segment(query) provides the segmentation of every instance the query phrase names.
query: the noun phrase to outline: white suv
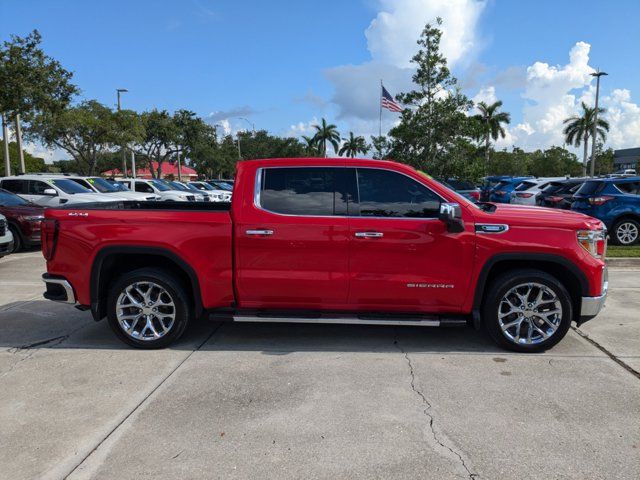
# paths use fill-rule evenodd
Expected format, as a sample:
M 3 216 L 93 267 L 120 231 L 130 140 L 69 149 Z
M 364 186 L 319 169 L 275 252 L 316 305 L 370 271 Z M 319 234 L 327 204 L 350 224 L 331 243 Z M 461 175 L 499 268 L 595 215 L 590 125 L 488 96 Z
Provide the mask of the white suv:
M 536 196 L 541 193 L 542 190 L 552 182 L 566 179 L 566 177 L 548 177 L 546 178 L 534 178 L 526 179 L 517 184 L 510 196 L 510 204 L 528 205 L 535 206 L 536 204 Z
M 10 177 L 0 178 L 0 187 L 20 196 L 26 200 L 45 207 L 53 207 L 65 204 L 123 201 L 125 198 L 108 195 L 99 194 L 80 185 L 64 175 L 42 174 L 28 174 Z
M 231 202 L 232 192 L 225 190 L 217 189 L 208 183 L 201 181 L 192 181 L 187 184 L 191 187 L 195 188 L 208 194 L 213 202 Z
M 0 258 L 12 252 L 14 242 L 12 233 L 8 227 L 8 223 L 5 217 L 0 214 Z
M 132 191 L 158 195 L 162 201 L 196 201 L 195 195 L 183 191 L 173 190 L 165 183 L 155 179 L 148 180 L 142 179 L 122 179 L 117 182 L 122 183 L 128 187 Z
M 124 198 L 128 200 L 147 201 L 155 201 L 161 199 L 160 195 L 153 193 L 148 193 L 136 192 L 128 190 L 121 190 L 112 183 L 107 181 L 103 178 L 99 177 L 69 177 L 69 178 L 82 186 L 95 192 L 108 195 L 112 195 Z

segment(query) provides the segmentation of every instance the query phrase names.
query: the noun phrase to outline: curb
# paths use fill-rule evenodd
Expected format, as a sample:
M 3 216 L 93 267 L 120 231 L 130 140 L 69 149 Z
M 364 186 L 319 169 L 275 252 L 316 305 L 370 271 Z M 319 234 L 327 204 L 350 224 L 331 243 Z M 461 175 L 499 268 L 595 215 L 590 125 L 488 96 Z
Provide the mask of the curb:
M 613 258 L 606 258 L 606 262 L 609 267 L 617 268 L 619 267 L 628 268 L 632 267 L 633 268 L 640 268 L 640 257 L 615 257 Z

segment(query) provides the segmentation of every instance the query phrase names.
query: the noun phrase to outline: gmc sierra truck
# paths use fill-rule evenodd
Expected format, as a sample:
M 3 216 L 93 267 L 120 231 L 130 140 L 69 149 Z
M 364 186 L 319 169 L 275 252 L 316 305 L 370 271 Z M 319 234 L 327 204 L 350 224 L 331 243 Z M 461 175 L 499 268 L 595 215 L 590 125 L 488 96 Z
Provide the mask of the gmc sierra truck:
M 115 334 L 126 343 L 141 348 L 165 347 L 178 339 L 193 319 L 212 316 L 239 322 L 295 322 L 429 326 L 467 324 L 484 329 L 503 348 L 534 353 L 552 347 L 564 337 L 573 320 L 579 324 L 596 316 L 604 304 L 608 285 L 605 261 L 606 231 L 601 221 L 578 213 L 534 207 L 471 202 L 431 178 L 403 164 L 375 160 L 302 158 L 239 161 L 232 203 L 182 203 L 126 201 L 47 208 L 42 227 L 42 250 L 47 262 L 45 298 L 90 309 L 96 321 L 106 317 Z

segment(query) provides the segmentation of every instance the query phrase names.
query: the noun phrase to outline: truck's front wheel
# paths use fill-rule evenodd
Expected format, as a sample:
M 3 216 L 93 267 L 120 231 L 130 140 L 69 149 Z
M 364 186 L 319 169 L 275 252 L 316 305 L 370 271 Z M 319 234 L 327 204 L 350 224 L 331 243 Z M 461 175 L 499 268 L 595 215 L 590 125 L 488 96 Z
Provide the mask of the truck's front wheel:
M 135 347 L 151 349 L 165 347 L 175 341 L 183 334 L 192 315 L 192 311 L 185 288 L 167 272 L 152 268 L 142 268 L 125 274 L 118 278 L 111 287 L 108 298 L 108 323 L 117 336 L 126 343 Z
M 489 335 L 502 347 L 519 352 L 538 352 L 553 347 L 565 336 L 570 326 L 573 314 L 571 298 L 564 285 L 554 277 L 542 271 L 530 269 L 520 269 L 505 273 L 494 279 L 489 288 L 483 310 L 483 322 Z

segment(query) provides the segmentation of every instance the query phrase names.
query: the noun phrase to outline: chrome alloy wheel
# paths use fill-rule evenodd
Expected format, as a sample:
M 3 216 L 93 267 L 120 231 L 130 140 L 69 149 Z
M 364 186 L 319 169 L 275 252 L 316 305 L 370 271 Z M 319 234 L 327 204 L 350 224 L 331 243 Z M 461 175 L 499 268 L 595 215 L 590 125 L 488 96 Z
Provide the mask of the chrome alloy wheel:
M 137 340 L 148 341 L 160 339 L 172 329 L 176 316 L 176 309 L 173 298 L 165 288 L 151 281 L 140 281 L 127 286 L 118 297 L 116 305 L 116 317 L 121 328 L 129 336 Z
M 498 319 L 499 325 L 505 337 L 516 344 L 533 345 L 541 343 L 551 337 L 559 327 L 562 319 L 562 305 L 556 293 L 547 286 L 539 283 L 523 283 L 508 290 L 500 302 L 498 310 Z
M 629 245 L 634 243 L 638 238 L 639 231 L 637 225 L 631 222 L 622 222 L 616 229 L 615 233 L 618 240 L 621 244 L 625 245 Z

